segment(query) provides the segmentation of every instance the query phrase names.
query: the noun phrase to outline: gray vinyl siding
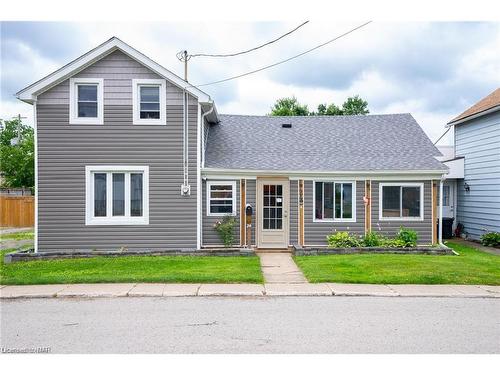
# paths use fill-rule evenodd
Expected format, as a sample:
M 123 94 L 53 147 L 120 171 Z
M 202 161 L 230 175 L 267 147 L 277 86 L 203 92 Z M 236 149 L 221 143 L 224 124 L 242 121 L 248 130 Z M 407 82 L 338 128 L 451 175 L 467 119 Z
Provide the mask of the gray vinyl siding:
M 455 151 L 457 156 L 464 156 L 464 180 L 458 181 L 457 214 L 457 222 L 463 223 L 465 232 L 473 239 L 479 239 L 483 233 L 491 231 L 500 232 L 500 111 L 459 125 L 455 126 Z M 464 181 L 470 186 L 470 191 L 466 192 L 464 188 Z
M 38 153 L 38 221 L 39 237 L 38 248 L 40 252 L 63 250 L 115 250 L 120 248 L 141 249 L 196 248 L 196 166 L 197 106 L 194 100 L 190 100 L 188 129 L 189 145 L 189 182 L 191 186 L 191 195 L 187 197 L 180 196 L 180 188 L 183 181 L 182 145 L 182 122 L 183 106 L 176 101 L 175 96 L 168 96 L 166 112 L 168 125 L 132 125 L 132 78 L 159 78 L 155 74 L 120 52 L 115 52 L 77 75 L 104 79 L 104 125 L 69 125 L 69 105 L 68 80 L 39 96 L 37 107 Z M 149 165 L 149 225 L 125 226 L 112 225 L 100 226 L 85 226 L 85 169 L 86 165 Z M 167 83 L 167 91 L 175 87 Z
M 424 183 L 424 221 L 379 221 L 379 184 L 384 182 L 382 181 L 372 181 L 371 186 L 371 223 L 372 232 L 376 232 L 385 236 L 394 237 L 399 230 L 401 226 L 415 230 L 418 236 L 418 243 L 423 244 L 428 244 L 432 243 L 432 200 L 431 181 L 396 181 L 399 182 L 409 182 Z M 387 181 L 390 182 L 397 182 L 395 181 Z
M 298 211 L 298 180 L 290 180 L 290 197 L 289 218 L 290 222 L 289 223 L 289 245 L 298 244 L 298 216 L 299 218 Z
M 202 211 L 203 216 L 202 219 L 202 246 L 223 246 L 223 243 L 213 226 L 216 221 L 222 219 L 225 215 L 215 216 L 207 216 L 207 191 L 206 189 L 208 180 L 202 183 L 203 188 L 202 191 L 203 202 Z M 240 242 L 240 181 L 236 179 L 236 215 L 234 218 L 236 219 L 236 223 L 234 232 L 235 246 L 239 246 Z
M 255 239 L 257 227 L 256 218 L 256 179 L 246 179 L 246 204 L 250 204 L 253 208 L 252 220 L 251 235 L 251 245 L 256 245 L 256 239 Z
M 364 195 L 364 180 L 356 180 L 356 222 L 314 222 L 313 219 L 314 212 L 313 189 L 314 188 L 312 180 L 306 180 L 304 183 L 304 240 L 306 246 L 317 245 L 327 245 L 326 236 L 335 231 L 347 231 L 353 234 L 360 235 L 364 235 L 364 227 L 365 217 L 363 197 Z

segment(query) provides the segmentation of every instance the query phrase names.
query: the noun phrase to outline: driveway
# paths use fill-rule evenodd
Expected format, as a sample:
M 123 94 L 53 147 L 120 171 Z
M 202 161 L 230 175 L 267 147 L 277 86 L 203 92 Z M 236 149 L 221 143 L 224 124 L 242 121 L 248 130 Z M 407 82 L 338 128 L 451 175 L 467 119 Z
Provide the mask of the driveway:
M 500 299 L 467 298 L 433 298 L 341 297 L 335 298 L 313 297 L 196 297 L 154 298 L 141 298 L 63 299 L 26 299 L 1 301 L 1 348 L 50 348 L 52 353 L 454 353 L 500 353 Z

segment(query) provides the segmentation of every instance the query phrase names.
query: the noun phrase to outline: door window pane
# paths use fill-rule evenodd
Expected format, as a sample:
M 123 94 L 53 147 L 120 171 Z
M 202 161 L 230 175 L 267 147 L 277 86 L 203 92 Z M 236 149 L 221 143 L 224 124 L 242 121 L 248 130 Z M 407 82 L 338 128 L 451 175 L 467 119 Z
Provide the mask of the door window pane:
M 263 229 L 282 229 L 283 224 L 282 221 L 283 192 L 283 185 L 263 185 Z
M 106 217 L 106 177 L 107 177 L 106 173 L 95 173 L 94 176 L 94 217 Z
M 113 216 L 124 216 L 125 214 L 125 175 L 122 173 L 113 173 L 112 177 L 113 179 L 113 191 L 112 189 L 113 197 Z
M 140 86 L 140 119 L 160 119 L 160 86 Z
M 130 178 L 130 212 L 131 216 L 143 216 L 143 175 L 140 173 L 131 173 Z
M 97 118 L 98 114 L 97 103 L 98 105 L 97 92 L 97 85 L 77 85 L 77 95 L 78 113 L 78 117 L 84 117 Z
M 400 196 L 401 190 L 400 192 L 401 186 L 383 186 L 382 197 L 382 217 L 400 217 Z
M 402 217 L 420 217 L 420 187 L 412 187 L 402 186 Z
M 352 213 L 352 184 L 348 183 L 343 183 L 342 186 L 342 218 L 347 219 L 353 218 Z

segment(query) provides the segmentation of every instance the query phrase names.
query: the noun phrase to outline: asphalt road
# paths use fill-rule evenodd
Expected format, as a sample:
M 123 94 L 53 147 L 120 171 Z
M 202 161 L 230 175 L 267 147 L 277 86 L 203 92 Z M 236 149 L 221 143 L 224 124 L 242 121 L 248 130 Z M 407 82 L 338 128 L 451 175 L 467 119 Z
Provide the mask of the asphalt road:
M 500 353 L 500 299 L 463 298 L 338 297 L 225 298 L 114 298 L 92 299 L 33 299 L 1 301 L 1 349 L 50 347 L 52 353 Z

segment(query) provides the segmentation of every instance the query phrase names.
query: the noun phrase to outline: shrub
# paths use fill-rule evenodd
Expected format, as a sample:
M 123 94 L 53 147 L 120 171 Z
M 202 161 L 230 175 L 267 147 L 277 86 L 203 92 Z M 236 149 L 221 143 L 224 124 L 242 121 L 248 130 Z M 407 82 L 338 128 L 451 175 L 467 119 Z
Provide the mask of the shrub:
M 349 234 L 349 232 L 337 232 L 327 236 L 328 245 L 332 248 L 355 247 L 361 246 L 361 241 L 354 236 Z
M 394 248 L 398 248 L 407 247 L 406 245 L 405 247 L 405 243 L 403 240 L 396 238 L 393 239 L 389 238 L 382 238 L 381 246 L 383 247 Z
M 480 239 L 481 239 L 481 243 L 485 246 L 489 246 L 496 247 L 500 246 L 500 232 L 490 232 L 483 234 Z
M 236 221 L 233 217 L 228 215 L 221 220 L 216 221 L 214 225 L 214 229 L 218 232 L 219 236 L 223 242 L 225 247 L 231 247 L 234 243 L 234 229 Z
M 399 247 L 412 247 L 416 246 L 417 242 L 417 232 L 413 230 L 401 226 L 400 229 L 395 238 L 396 241 L 402 245 L 403 246 L 396 246 Z
M 369 232 L 363 237 L 362 242 L 363 246 L 368 247 L 375 247 L 382 246 L 384 241 L 384 237 L 374 232 Z

